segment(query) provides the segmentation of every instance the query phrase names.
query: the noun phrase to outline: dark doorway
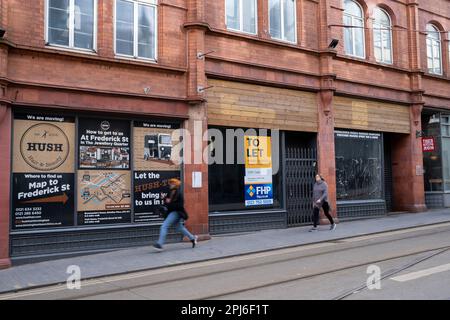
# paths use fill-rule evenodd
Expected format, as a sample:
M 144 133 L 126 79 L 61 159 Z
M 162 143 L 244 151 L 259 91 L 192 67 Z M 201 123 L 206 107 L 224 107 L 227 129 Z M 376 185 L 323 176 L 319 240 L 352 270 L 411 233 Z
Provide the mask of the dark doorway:
M 288 227 L 294 227 L 312 222 L 312 192 L 317 165 L 316 146 L 316 134 L 294 133 L 287 132 L 285 135 L 285 173 L 287 220 Z

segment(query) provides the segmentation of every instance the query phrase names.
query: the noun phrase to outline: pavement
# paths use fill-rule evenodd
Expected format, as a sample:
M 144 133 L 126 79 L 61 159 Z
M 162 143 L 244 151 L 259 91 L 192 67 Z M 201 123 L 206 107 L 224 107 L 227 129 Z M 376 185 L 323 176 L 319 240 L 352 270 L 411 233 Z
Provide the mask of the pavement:
M 435 224 L 450 222 L 450 208 L 440 210 L 431 210 L 424 213 L 389 215 L 381 218 L 349 221 L 341 222 L 334 231 L 330 231 L 328 226 L 321 226 L 319 232 L 309 233 L 310 226 L 286 229 L 268 230 L 249 233 L 213 236 L 211 240 L 200 242 L 196 248 L 192 249 L 190 243 L 167 244 L 163 252 L 157 252 L 149 246 L 114 251 L 29 264 L 17 266 L 4 270 L 0 270 L 0 293 L 12 292 L 55 284 L 65 283 L 70 275 L 67 271 L 69 266 L 80 266 L 82 280 L 94 278 L 192 263 L 267 251 L 341 239 Z

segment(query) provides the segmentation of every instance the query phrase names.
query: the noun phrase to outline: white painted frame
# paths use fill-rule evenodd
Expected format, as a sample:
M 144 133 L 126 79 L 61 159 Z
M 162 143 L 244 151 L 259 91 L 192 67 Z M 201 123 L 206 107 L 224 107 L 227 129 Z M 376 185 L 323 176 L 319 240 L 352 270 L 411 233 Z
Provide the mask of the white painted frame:
M 427 62 L 427 69 L 430 74 L 441 75 L 443 75 L 443 61 L 442 40 L 442 36 L 438 27 L 437 27 L 433 24 L 427 24 L 427 27 L 429 27 L 433 28 L 435 33 L 436 32 L 439 36 L 439 40 L 432 38 L 427 35 L 426 40 Z M 436 67 L 435 63 L 436 57 L 434 54 L 434 50 L 436 44 L 439 48 L 439 66 L 440 72 L 438 73 L 434 72 L 434 71 Z M 429 64 L 428 63 L 428 59 L 430 58 L 428 55 L 428 50 L 429 42 L 431 42 L 431 49 L 432 47 L 431 54 L 432 64 L 431 69 Z
M 390 15 L 387 11 L 382 8 L 376 6 L 375 10 L 381 10 L 388 17 L 389 21 L 389 27 L 388 27 L 390 35 L 390 48 L 391 54 L 390 58 L 391 60 L 390 62 L 385 60 L 383 46 L 383 39 L 381 36 L 381 52 L 382 58 L 379 62 L 377 59 L 377 62 L 387 64 L 393 64 L 394 57 L 393 56 L 394 51 L 393 46 L 393 42 L 392 23 L 392 19 Z M 387 26 L 380 25 L 380 29 L 382 30 L 377 30 L 382 33 L 388 30 L 383 29 Z M 374 33 L 374 40 L 373 38 L 374 44 L 374 49 L 375 47 L 375 25 L 373 29 Z M 375 23 L 375 18 L 374 21 Z
M 234 31 L 232 32 L 237 32 L 252 35 L 257 35 L 258 33 L 258 0 L 253 0 L 255 4 L 255 31 L 254 33 L 245 31 L 243 29 L 243 20 L 244 22 L 243 15 L 243 1 L 246 1 L 244 0 L 231 0 L 232 1 L 238 1 L 239 3 L 239 7 L 240 15 L 239 19 L 240 29 L 236 29 L 229 27 L 228 26 L 227 21 L 228 23 L 227 17 L 226 2 L 230 0 L 226 0 L 225 1 L 225 23 L 227 30 Z
M 117 57 L 136 60 L 141 60 L 149 62 L 157 62 L 158 56 L 158 34 L 159 36 L 158 27 L 158 6 L 155 0 L 120 0 L 123 1 L 132 3 L 134 7 L 133 28 L 134 28 L 133 51 L 133 55 L 121 54 L 117 53 L 117 20 L 116 22 L 117 14 L 117 0 L 115 0 L 114 3 L 114 52 Z M 154 44 L 155 58 L 138 57 L 138 5 L 145 5 L 143 6 L 153 7 L 155 11 L 155 31 Z
M 365 16 L 364 11 L 362 7 L 357 1 L 351 0 L 353 2 L 359 7 L 362 15 L 362 17 L 357 17 L 353 15 L 349 14 L 348 14 L 344 11 L 343 17 L 348 16 L 351 20 L 351 26 L 354 28 L 351 28 L 352 38 L 352 47 L 353 53 L 344 52 L 346 53 L 346 55 L 358 58 L 365 59 L 366 57 L 366 49 L 365 28 Z M 356 41 L 353 40 L 356 39 L 355 32 L 356 27 L 354 21 L 356 20 L 361 20 L 362 22 L 362 27 L 361 27 L 363 31 L 362 35 L 363 35 L 362 39 L 363 47 L 363 56 L 359 56 L 355 54 L 356 52 Z M 345 40 L 345 34 L 344 36 L 344 42 Z
M 58 48 L 78 51 L 90 53 L 97 52 L 97 45 L 98 23 L 98 0 L 94 0 L 94 11 L 93 13 L 94 17 L 93 22 L 93 49 L 78 48 L 74 46 L 74 36 L 75 14 L 75 0 L 69 0 L 69 46 L 49 43 L 49 10 L 50 8 L 49 4 L 49 0 L 45 0 L 45 40 L 46 46 Z
M 295 2 L 294 9 L 295 25 L 294 30 L 295 28 L 295 40 L 293 41 L 285 40 L 284 16 L 284 5 L 282 0 L 277 0 L 280 1 L 281 13 L 281 19 L 280 23 L 281 29 L 281 38 L 277 38 L 270 35 L 272 39 L 292 44 L 297 44 L 298 42 L 298 32 L 297 27 L 298 29 L 297 8 L 297 0 L 293 1 Z M 270 0 L 266 0 L 268 1 L 268 12 L 269 30 L 269 34 L 270 32 L 270 28 L 271 24 L 270 17 Z

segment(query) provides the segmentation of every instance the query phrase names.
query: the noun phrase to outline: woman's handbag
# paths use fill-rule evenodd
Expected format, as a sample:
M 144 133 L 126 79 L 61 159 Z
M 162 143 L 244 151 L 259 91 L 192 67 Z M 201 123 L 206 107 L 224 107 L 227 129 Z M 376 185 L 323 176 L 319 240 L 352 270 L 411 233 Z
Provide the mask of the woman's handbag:
M 168 213 L 168 209 L 165 205 L 161 205 L 156 207 L 155 212 L 156 213 L 160 216 L 159 217 L 164 219 L 164 221 L 167 217 L 169 212 Z
M 183 220 L 188 220 L 189 218 L 189 216 L 186 210 L 183 208 L 182 210 L 178 211 L 178 212 L 180 216 Z

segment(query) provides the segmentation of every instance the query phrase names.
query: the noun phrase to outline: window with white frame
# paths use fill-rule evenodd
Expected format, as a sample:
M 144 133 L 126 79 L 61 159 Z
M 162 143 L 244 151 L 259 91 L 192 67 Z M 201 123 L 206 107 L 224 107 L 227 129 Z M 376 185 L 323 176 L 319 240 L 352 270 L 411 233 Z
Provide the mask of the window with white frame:
M 374 51 L 376 60 L 383 63 L 392 64 L 392 25 L 390 17 L 383 9 L 377 8 L 374 11 L 374 21 L 373 25 L 374 39 Z
M 364 16 L 363 11 L 361 7 L 357 2 L 350 0 L 344 0 L 344 25 L 349 27 L 344 28 L 344 40 L 345 50 L 346 54 L 357 57 L 361 58 L 365 58 L 365 47 L 364 24 Z
M 115 21 L 115 53 L 119 55 L 136 58 L 156 60 L 157 34 L 157 9 L 155 1 L 149 0 L 145 2 L 141 1 L 121 0 L 116 0 Z
M 426 28 L 427 34 L 426 40 L 427 54 L 427 59 L 428 71 L 429 73 L 441 75 L 442 73 L 441 47 L 441 36 L 438 28 L 431 24 L 428 24 Z
M 257 27 L 257 0 L 226 0 L 226 21 L 227 29 L 253 34 L 256 34 Z
M 296 27 L 297 23 L 296 14 L 296 0 L 269 0 L 269 14 L 270 34 L 272 38 L 276 39 L 290 42 L 294 43 L 297 41 L 296 36 L 297 32 Z
M 46 4 L 47 8 L 46 31 L 46 36 L 47 44 L 52 45 L 78 49 L 91 50 L 95 50 L 96 40 L 96 20 L 97 0 L 47 0 Z

